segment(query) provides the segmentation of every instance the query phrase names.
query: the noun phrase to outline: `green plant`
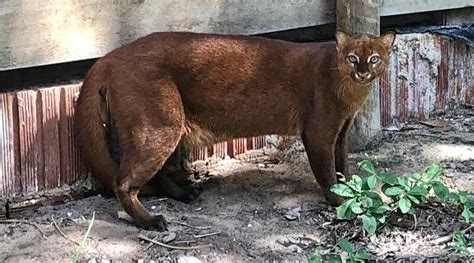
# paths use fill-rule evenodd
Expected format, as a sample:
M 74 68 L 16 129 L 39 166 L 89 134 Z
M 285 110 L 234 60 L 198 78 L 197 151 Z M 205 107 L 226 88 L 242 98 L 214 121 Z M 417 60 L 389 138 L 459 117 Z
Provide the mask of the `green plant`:
M 341 250 L 347 253 L 347 258 L 345 262 L 360 262 L 371 259 L 367 252 L 363 249 L 355 250 L 350 242 L 346 239 L 340 239 L 337 244 Z M 336 263 L 343 262 L 340 254 L 333 253 L 322 255 L 317 250 L 308 260 L 309 263 L 332 262 Z M 325 260 L 322 260 L 324 256 Z
M 344 183 L 334 185 L 331 189 L 331 191 L 341 196 L 350 198 L 341 203 L 341 205 L 337 207 L 337 219 L 350 219 L 354 214 L 359 215 L 362 219 L 364 230 L 370 235 L 376 232 L 377 222 L 385 223 L 385 213 L 390 207 L 382 201 L 381 197 L 377 192 L 373 191 L 375 185 L 371 176 L 363 179 L 357 175 L 353 175 L 351 180 Z
M 357 164 L 362 169 L 368 173 L 368 176 L 363 178 L 357 175 L 353 175 L 351 179 L 334 185 L 330 190 L 338 195 L 348 198 L 337 209 L 337 219 L 350 219 L 356 216 L 361 218 L 364 230 L 369 236 L 375 233 L 378 223 L 384 223 L 388 212 L 398 210 L 402 213 L 414 214 L 416 206 L 426 201 L 430 195 L 434 195 L 441 200 L 446 201 L 450 200 L 460 203 L 463 207 L 463 211 L 461 215 L 466 222 L 470 222 L 473 218 L 472 207 L 472 202 L 467 198 L 467 193 L 463 192 L 459 194 L 452 193 L 439 179 L 443 171 L 439 165 L 432 164 L 425 169 L 420 173 L 413 173 L 396 177 L 392 172 L 377 172 L 372 162 L 368 160 L 363 160 Z M 375 189 L 379 181 L 382 184 L 381 191 L 386 198 L 386 202 L 382 197 Z
M 471 257 L 474 256 L 474 251 L 473 247 L 470 247 L 467 240 L 462 232 L 457 228 L 456 228 L 453 233 L 453 238 L 454 242 L 452 245 L 448 246 L 448 250 L 459 252 L 467 255 Z
M 467 192 L 463 191 L 458 194 L 459 199 L 459 203 L 461 204 L 463 209 L 462 210 L 461 216 L 467 224 L 473 220 L 474 216 L 474 215 L 472 211 L 474 207 L 473 202 L 473 201 L 468 198 Z
M 93 211 L 92 217 L 87 230 L 85 234 L 78 247 L 77 248 L 75 253 L 71 259 L 71 262 L 74 263 L 78 262 L 80 255 L 86 247 L 87 243 L 87 240 L 93 225 L 95 217 L 95 211 Z

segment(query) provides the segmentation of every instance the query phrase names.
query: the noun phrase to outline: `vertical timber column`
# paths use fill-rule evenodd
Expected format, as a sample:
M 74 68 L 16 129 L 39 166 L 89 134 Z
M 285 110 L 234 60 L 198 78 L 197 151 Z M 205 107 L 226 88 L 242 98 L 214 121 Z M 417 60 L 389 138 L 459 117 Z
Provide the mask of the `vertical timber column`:
M 349 34 L 366 33 L 378 36 L 380 33 L 380 23 L 379 6 L 382 0 L 337 0 L 337 28 L 344 31 Z M 364 150 L 367 146 L 381 130 L 380 115 L 379 90 L 379 82 L 375 80 L 367 101 L 359 112 L 354 122 L 349 139 L 349 152 Z

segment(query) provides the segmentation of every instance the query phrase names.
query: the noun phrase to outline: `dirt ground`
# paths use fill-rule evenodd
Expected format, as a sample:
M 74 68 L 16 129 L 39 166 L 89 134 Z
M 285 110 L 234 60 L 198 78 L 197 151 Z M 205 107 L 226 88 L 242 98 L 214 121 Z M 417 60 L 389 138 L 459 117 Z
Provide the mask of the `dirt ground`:
M 326 206 L 301 146 L 297 144 L 282 152 L 252 161 L 227 160 L 200 176 L 198 185 L 202 190 L 201 195 L 189 205 L 169 199 L 159 198 L 142 199 L 149 211 L 163 214 L 170 222 L 168 232 L 142 231 L 118 216 L 117 211 L 121 209 L 115 199 L 95 196 L 54 206 L 46 206 L 16 214 L 17 219 L 23 218 L 36 223 L 44 230 L 46 237 L 42 236 L 36 227 L 28 224 L 0 224 L 0 262 L 63 262 L 70 261 L 78 247 L 74 242 L 79 242 L 85 234 L 95 211 L 95 216 L 86 246 L 80 256 L 81 261 L 97 262 L 110 260 L 127 262 L 141 260 L 178 260 L 182 262 L 217 262 L 274 260 L 305 261 L 316 249 L 322 252 L 334 251 L 336 240 L 342 237 L 349 238 L 357 247 L 364 246 L 375 258 L 388 260 L 436 258 L 467 260 L 461 256 L 448 253 L 444 248 L 447 242 L 437 242 L 442 238 L 449 235 L 456 226 L 464 229 L 470 226 L 457 219 L 456 209 L 435 203 L 431 206 L 419 209 L 416 226 L 409 217 L 406 224 L 387 224 L 372 237 L 364 237 L 358 221 L 340 222 L 335 219 L 335 209 Z M 352 173 L 359 173 L 354 163 L 366 158 L 372 159 L 379 170 L 386 169 L 398 173 L 420 171 L 431 163 L 440 163 L 446 166 L 447 183 L 454 189 L 474 191 L 474 110 L 469 107 L 440 115 L 425 123 L 411 123 L 393 126 L 384 132 L 383 140 L 367 152 L 350 155 Z M 211 248 L 192 250 L 176 250 L 153 245 L 137 238 L 138 233 L 160 241 L 175 238 L 167 244 L 177 246 L 194 246 L 212 244 Z M 302 208 L 300 218 L 292 221 L 285 218 L 285 212 L 298 207 Z M 64 234 L 64 238 L 54 226 L 52 217 Z M 472 245 L 474 233 L 472 228 L 468 233 Z

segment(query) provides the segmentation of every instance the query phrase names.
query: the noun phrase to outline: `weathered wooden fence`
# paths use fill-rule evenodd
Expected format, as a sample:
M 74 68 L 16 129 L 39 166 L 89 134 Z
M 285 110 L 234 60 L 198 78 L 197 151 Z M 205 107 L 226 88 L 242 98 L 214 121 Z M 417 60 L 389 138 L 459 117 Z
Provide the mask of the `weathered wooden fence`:
M 64 184 L 69 184 L 85 176 L 87 172 L 78 153 L 73 131 L 74 96 L 80 91 L 80 84 L 75 85 L 59 86 L 0 94 L 0 197 L 57 188 Z M 473 74 L 473 50 L 460 42 L 431 34 L 409 34 L 397 36 L 394 53 L 391 58 L 391 67 L 380 80 L 381 126 L 389 126 L 394 119 L 402 121 L 412 118 L 421 119 L 427 118 L 433 110 L 451 108 L 460 103 L 474 103 Z M 248 150 L 266 147 L 265 136 L 252 138 L 243 138 L 217 143 L 212 148 L 194 149 L 191 155 L 193 161 L 205 159 L 212 156 L 220 158 L 233 157 Z

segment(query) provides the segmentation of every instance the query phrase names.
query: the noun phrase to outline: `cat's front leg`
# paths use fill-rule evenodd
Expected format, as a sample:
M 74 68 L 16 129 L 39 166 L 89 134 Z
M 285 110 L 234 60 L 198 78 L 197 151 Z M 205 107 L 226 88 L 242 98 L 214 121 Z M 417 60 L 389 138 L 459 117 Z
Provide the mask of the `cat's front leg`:
M 335 147 L 335 162 L 336 172 L 343 174 L 348 181 L 351 177 L 349 173 L 348 156 L 348 143 L 349 131 L 352 124 L 353 117 L 346 119 L 339 131 Z
M 335 163 L 335 138 L 337 135 L 338 129 L 336 128 L 332 129 L 327 127 L 321 130 L 315 129 L 310 129 L 305 131 L 302 136 L 303 141 L 308 157 L 311 168 L 323 192 L 325 199 L 330 205 L 337 206 L 343 201 L 343 198 L 331 192 L 330 189 L 337 181 Z

